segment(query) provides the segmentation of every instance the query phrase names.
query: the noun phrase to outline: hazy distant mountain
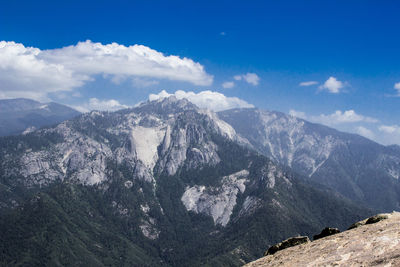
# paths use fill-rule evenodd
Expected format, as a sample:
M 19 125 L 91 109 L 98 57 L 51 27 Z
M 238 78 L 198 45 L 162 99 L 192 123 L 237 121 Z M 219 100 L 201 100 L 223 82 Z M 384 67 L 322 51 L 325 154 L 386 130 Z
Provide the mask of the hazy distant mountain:
M 285 165 L 302 174 L 310 180 L 329 187 L 349 198 L 379 210 L 384 211 L 400 210 L 400 151 L 399 146 L 383 146 L 358 135 L 340 132 L 336 130 L 322 125 L 311 123 L 295 117 L 278 112 L 263 111 L 258 109 L 234 109 L 217 113 L 219 117 L 231 125 L 240 135 L 248 140 L 254 149 L 271 158 L 276 162 Z
M 91 112 L 60 124 L 24 135 L 0 138 L 0 254 L 0 265 L 75 265 L 86 264 L 98 266 L 106 265 L 127 266 L 237 266 L 261 256 L 266 247 L 290 236 L 301 234 L 313 235 L 326 225 L 345 228 L 355 221 L 370 214 L 371 211 L 356 205 L 325 188 L 318 188 L 300 178 L 288 168 L 282 167 L 248 147 L 248 141 L 239 136 L 233 128 L 212 112 L 199 109 L 188 101 L 169 98 L 144 103 L 137 107 L 116 112 Z
M 0 136 L 20 134 L 25 131 L 28 132 L 41 127 L 53 125 L 74 117 L 80 114 L 78 111 L 63 105 L 52 102 L 50 103 L 42 103 L 28 99 L 20 98 L 18 99 L 6 99 L 0 100 Z

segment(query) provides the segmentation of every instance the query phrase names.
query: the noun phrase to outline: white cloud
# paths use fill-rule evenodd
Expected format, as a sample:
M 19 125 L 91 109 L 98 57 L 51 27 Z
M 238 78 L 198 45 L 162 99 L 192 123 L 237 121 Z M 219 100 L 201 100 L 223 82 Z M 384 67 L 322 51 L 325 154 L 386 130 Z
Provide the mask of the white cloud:
M 396 133 L 400 134 L 400 126 L 394 125 L 382 125 L 378 128 L 379 130 L 379 131 L 390 134 Z
M 177 91 L 173 94 L 169 94 L 164 90 L 157 94 L 149 94 L 149 100 L 152 101 L 171 96 L 175 96 L 177 99 L 181 99 L 185 98 L 199 107 L 216 111 L 226 110 L 234 108 L 250 108 L 255 107 L 251 104 L 250 104 L 243 100 L 236 97 L 228 97 L 220 93 L 211 91 L 204 91 L 197 93 L 191 92 L 187 92 L 180 90 Z
M 393 144 L 397 144 L 400 145 L 400 126 L 398 125 L 380 125 L 378 129 L 381 133 L 382 137 L 381 135 L 382 143 L 383 143 L 387 145 Z
M 316 81 L 305 81 L 307 82 L 302 82 L 298 85 L 301 86 L 310 86 L 318 84 L 318 82 Z
M 289 115 L 300 118 L 305 119 L 307 118 L 306 113 L 301 111 L 297 111 L 292 109 L 289 111 Z
M 160 93 L 156 94 L 150 94 L 149 97 L 149 101 L 159 100 L 160 99 L 169 97 L 175 94 L 170 94 L 168 93 L 164 90 L 163 89 Z
M 371 130 L 367 128 L 362 126 L 358 126 L 357 128 L 356 126 L 356 133 L 357 133 L 362 136 L 366 137 L 366 138 L 374 140 L 375 139 L 375 135 Z
M 248 73 L 244 75 L 243 78 L 245 81 L 255 86 L 259 84 L 259 81 L 260 79 L 257 74 L 253 73 Z
M 61 91 L 69 91 L 74 88 L 82 86 L 84 82 L 90 80 L 90 77 L 81 73 L 76 73 L 72 70 L 67 68 L 63 65 L 55 62 L 49 62 L 41 58 L 42 52 L 40 49 L 29 47 L 13 42 L 0 41 L 0 98 L 28 97 L 40 100 L 47 100 L 46 95 L 49 93 Z
M 400 96 L 400 82 L 394 84 L 394 89 L 397 90 L 397 95 Z
M 73 106 L 73 109 L 74 108 L 81 112 L 88 112 L 92 110 L 109 111 L 114 111 L 122 109 L 129 108 L 129 106 L 119 103 L 119 101 L 113 99 L 107 100 L 100 100 L 96 98 L 91 98 L 90 97 L 89 102 L 82 104 L 84 105 L 77 106 Z
M 324 84 L 319 87 L 319 89 L 323 90 L 327 90 L 328 92 L 336 94 L 341 92 L 341 90 L 344 86 L 344 83 L 338 80 L 334 77 L 330 76 L 328 80 L 326 80 Z
M 22 44 L 12 42 L 0 41 L 0 70 L 1 98 L 28 97 L 41 100 L 46 99 L 48 93 L 63 91 L 69 91 L 82 86 L 88 81 L 93 80 L 94 75 L 103 75 L 112 79 L 117 83 L 127 78 L 140 77 L 150 79 L 163 79 L 187 82 L 197 85 L 211 85 L 214 77 L 206 73 L 202 65 L 187 58 L 182 58 L 173 55 L 167 56 L 157 51 L 142 45 L 125 46 L 114 43 L 105 45 L 88 41 L 59 49 L 43 50 L 31 47 L 26 47 Z
M 353 110 L 348 110 L 343 112 L 339 110 L 338 110 L 333 113 L 328 115 L 322 114 L 318 116 L 312 116 L 310 119 L 314 122 L 323 123 L 321 124 L 329 125 L 333 125 L 347 123 L 365 122 L 368 123 L 377 123 L 378 121 L 377 119 L 370 117 L 365 116 L 358 114 Z
M 220 32 L 221 37 L 222 36 L 225 36 L 226 34 L 226 32 Z
M 52 50 L 45 50 L 43 58 L 51 62 L 61 62 L 65 66 L 76 71 L 91 74 L 95 74 L 104 73 L 112 75 L 121 75 L 147 77 L 189 82 L 198 85 L 211 85 L 213 78 L 204 71 L 204 67 L 190 59 L 186 58 L 182 58 L 173 55 L 167 56 L 157 51 L 145 46 L 141 45 L 126 46 L 115 43 L 104 45 L 100 43 L 94 43 L 90 41 L 85 42 L 80 42 L 76 45 Z
M 235 83 L 233 82 L 226 81 L 228 82 L 224 82 L 222 85 L 223 88 L 230 88 L 234 87 Z
M 258 75 L 254 73 L 245 73 L 247 74 L 239 75 L 235 75 L 233 78 L 238 81 L 243 80 L 252 85 L 257 86 L 259 83 L 260 79 Z
M 324 114 L 309 116 L 307 116 L 305 112 L 295 110 L 291 109 L 289 112 L 290 115 L 304 119 L 307 119 L 313 122 L 318 123 L 324 124 L 330 126 L 341 124 L 360 123 L 358 122 L 369 123 L 376 123 L 380 121 L 376 119 L 371 117 L 358 114 L 353 110 L 349 110 L 345 111 L 338 110 L 331 114 L 326 115 Z

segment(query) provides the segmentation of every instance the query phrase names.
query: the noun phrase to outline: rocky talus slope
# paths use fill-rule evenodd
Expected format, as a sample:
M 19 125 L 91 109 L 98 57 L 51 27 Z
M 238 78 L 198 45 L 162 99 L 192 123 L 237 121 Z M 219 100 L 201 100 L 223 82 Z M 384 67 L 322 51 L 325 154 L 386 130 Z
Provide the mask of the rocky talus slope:
M 265 266 L 271 267 L 276 266 L 400 266 L 400 212 L 394 212 L 389 214 L 387 219 L 371 224 L 366 224 L 344 232 L 319 239 L 315 241 L 303 244 L 276 252 L 274 255 L 269 255 L 244 266 L 248 267 Z

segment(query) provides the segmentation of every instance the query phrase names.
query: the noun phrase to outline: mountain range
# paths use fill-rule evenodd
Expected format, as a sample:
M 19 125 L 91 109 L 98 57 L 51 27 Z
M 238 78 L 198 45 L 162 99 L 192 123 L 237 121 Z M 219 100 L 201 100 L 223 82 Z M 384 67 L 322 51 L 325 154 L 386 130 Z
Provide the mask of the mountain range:
M 0 99 L 0 136 L 15 135 L 29 132 L 44 126 L 48 126 L 56 124 L 79 115 L 79 112 L 69 107 L 54 102 L 46 103 L 42 103 L 29 99 L 20 98 L 16 99 Z
M 400 209 L 400 151 L 397 145 L 384 146 L 358 135 L 340 132 L 336 130 L 322 125 L 311 123 L 295 117 L 278 112 L 263 111 L 258 109 L 234 109 L 221 112 L 217 116 L 229 123 L 238 133 L 249 141 L 253 149 L 281 164 L 288 166 L 311 181 L 324 185 L 350 199 L 374 209 L 387 212 Z
M 199 108 L 185 99 L 179 100 L 173 96 L 143 103 L 136 107 L 113 112 L 91 111 L 53 126 L 20 135 L 0 138 L 0 227 L 2 234 L 0 238 L 0 264 L 5 265 L 57 265 L 180 266 L 238 266 L 260 257 L 267 247 L 290 236 L 313 234 L 327 225 L 343 229 L 348 227 L 351 223 L 381 210 L 398 209 L 400 193 L 399 189 L 400 155 L 398 146 L 385 147 L 359 136 L 345 133 L 277 112 L 269 112 L 256 109 L 235 109 L 217 113 Z

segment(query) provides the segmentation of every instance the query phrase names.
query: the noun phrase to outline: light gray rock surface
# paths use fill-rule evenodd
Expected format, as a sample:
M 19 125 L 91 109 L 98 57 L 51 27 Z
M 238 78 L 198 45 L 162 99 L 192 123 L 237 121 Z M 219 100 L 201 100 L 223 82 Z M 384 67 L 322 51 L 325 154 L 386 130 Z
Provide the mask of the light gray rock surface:
M 203 213 L 212 216 L 215 224 L 219 224 L 223 226 L 227 225 L 233 210 L 236 204 L 237 195 L 239 192 L 243 193 L 246 187 L 245 183 L 249 174 L 248 170 L 243 170 L 233 174 L 222 178 L 222 187 L 209 187 L 196 185 L 192 187 L 187 187 L 186 190 L 181 198 L 181 200 L 188 211 L 192 211 L 196 213 Z
M 270 255 L 245 265 L 247 267 L 253 267 L 298 266 L 298 267 L 307 266 L 400 266 L 400 213 L 396 212 L 388 215 L 388 219 L 383 220 L 376 223 L 363 225 L 357 228 L 316 240 L 310 243 L 300 245 L 276 252 L 274 255 Z
M 107 181 L 107 162 L 115 161 L 119 164 L 126 164 L 132 168 L 134 174 L 132 178 L 154 183 L 154 176 L 164 172 L 170 175 L 175 175 L 178 169 L 185 164 L 187 169 L 195 169 L 207 165 L 214 166 L 220 162 L 218 154 L 218 146 L 209 139 L 210 132 L 221 135 L 225 138 L 232 140 L 239 139 L 232 127 L 218 118 L 216 114 L 210 111 L 201 110 L 188 102 L 171 98 L 145 103 L 134 109 L 119 113 L 112 113 L 95 111 L 85 114 L 73 121 L 64 122 L 53 128 L 46 129 L 33 133 L 38 136 L 45 134 L 59 134 L 63 140 L 49 147 L 34 151 L 28 150 L 18 160 L 20 165 L 13 171 L 22 175 L 27 186 L 46 185 L 56 181 L 68 180 L 87 185 L 96 185 Z M 90 127 L 105 131 L 105 134 L 88 134 Z M 125 140 L 122 145 L 115 147 L 112 139 Z M 149 111 L 147 106 L 164 107 L 163 111 L 153 107 Z M 170 110 L 165 106 L 169 105 L 175 109 Z M 95 122 L 105 123 L 99 125 Z

